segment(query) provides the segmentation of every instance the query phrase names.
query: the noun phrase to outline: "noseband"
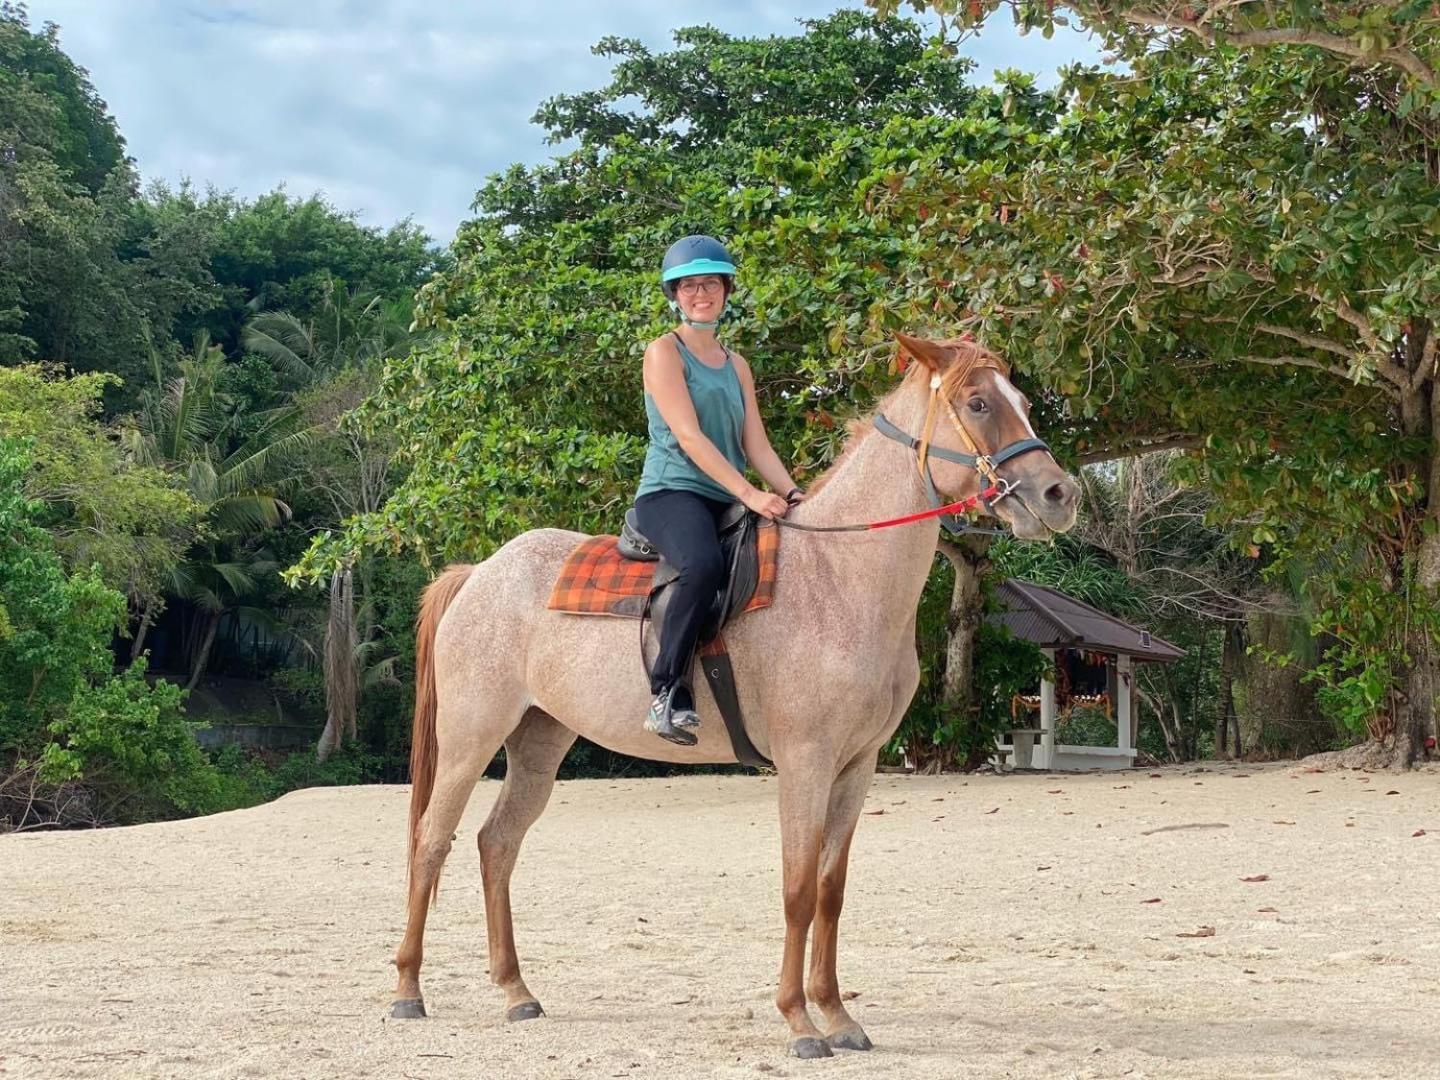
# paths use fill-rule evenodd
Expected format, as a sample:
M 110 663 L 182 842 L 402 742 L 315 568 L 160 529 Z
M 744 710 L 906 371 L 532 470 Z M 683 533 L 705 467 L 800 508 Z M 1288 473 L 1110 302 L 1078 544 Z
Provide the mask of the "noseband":
M 930 457 L 973 468 L 996 493 L 990 497 L 981 496 L 978 502 L 988 509 L 1013 492 L 1017 485 L 999 475 L 998 467 L 1028 452 L 1039 450 L 1050 452 L 1048 444 L 1036 437 L 1017 440 L 988 455 L 984 454 L 964 427 L 949 397 L 941 392 L 944 380 L 938 372 L 932 375 L 924 428 L 920 437 L 909 435 L 877 411 L 873 424 L 879 432 L 915 451 L 917 467 L 924 485 L 929 506 L 936 508 L 943 505 L 930 470 Z M 942 402 L 952 424 L 969 452 L 954 451 L 931 445 L 939 406 Z M 978 531 L 952 514 L 940 515 L 940 523 L 952 534 Z M 965 375 L 975 366 L 996 367 L 979 360 L 966 369 Z

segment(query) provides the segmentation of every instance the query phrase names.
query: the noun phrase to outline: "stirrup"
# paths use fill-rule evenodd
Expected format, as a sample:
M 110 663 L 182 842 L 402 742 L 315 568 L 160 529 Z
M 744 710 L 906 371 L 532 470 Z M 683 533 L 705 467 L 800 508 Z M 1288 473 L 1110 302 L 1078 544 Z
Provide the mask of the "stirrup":
M 652 702 L 644 724 L 645 729 L 673 743 L 684 746 L 693 746 L 697 744 L 697 737 L 684 727 L 676 724 L 676 712 L 673 708 L 673 687 L 657 695 Z M 680 710 L 679 714 L 683 717 L 687 713 L 695 715 L 688 710 Z

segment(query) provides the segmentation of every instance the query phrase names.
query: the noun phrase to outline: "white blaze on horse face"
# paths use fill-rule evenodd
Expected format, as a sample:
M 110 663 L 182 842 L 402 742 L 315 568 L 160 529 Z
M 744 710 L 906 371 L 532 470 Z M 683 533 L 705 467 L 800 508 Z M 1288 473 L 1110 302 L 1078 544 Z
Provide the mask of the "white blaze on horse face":
M 1015 412 L 1023 425 L 1028 436 L 1036 439 L 1036 434 L 1030 423 L 1025 409 L 1024 398 L 1008 379 L 998 375 L 996 381 L 999 388 L 1006 399 L 1013 407 Z

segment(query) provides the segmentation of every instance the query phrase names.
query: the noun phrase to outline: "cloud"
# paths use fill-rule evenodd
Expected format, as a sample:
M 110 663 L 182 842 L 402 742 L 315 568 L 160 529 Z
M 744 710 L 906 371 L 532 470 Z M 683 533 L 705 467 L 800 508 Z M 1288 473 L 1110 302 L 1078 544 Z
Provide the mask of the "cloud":
M 186 179 L 253 197 L 282 184 L 294 195 L 318 190 L 368 223 L 387 225 L 410 215 L 438 239 L 449 240 L 487 176 L 515 162 L 536 163 L 555 153 L 530 119 L 541 100 L 604 85 L 610 62 L 591 54 L 590 47 L 603 36 L 635 37 L 654 49 L 669 45 L 674 28 L 708 22 L 728 32 L 755 36 L 796 32 L 798 19 L 824 16 L 841 6 L 832 0 L 741 0 L 724 5 L 696 0 L 530 0 L 529 4 L 488 0 L 433 5 L 409 0 L 192 0 L 29 0 L 32 23 L 57 22 L 65 50 L 89 71 L 146 179 Z M 996 25 L 966 47 L 983 81 L 1005 66 L 1051 74 L 1063 62 L 1097 57 L 1094 47 L 1078 34 L 1020 38 L 1007 26 Z

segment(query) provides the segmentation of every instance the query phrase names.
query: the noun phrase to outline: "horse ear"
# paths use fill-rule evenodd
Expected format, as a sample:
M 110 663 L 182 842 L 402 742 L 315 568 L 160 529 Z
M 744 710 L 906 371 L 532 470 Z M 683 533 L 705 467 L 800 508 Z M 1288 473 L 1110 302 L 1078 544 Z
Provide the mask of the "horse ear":
M 935 372 L 943 372 L 953 362 L 953 357 L 949 349 L 939 343 L 896 332 L 896 340 L 905 352 Z

